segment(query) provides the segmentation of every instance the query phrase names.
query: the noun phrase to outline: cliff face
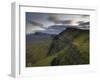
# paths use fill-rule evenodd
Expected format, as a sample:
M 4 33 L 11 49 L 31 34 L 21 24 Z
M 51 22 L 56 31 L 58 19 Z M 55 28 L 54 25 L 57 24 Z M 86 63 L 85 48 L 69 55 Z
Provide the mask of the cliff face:
M 48 52 L 48 55 L 54 55 L 55 53 L 56 57 L 51 61 L 51 65 L 71 65 L 76 64 L 74 65 L 79 64 L 89 64 L 89 30 L 84 30 L 76 28 L 67 28 L 67 29 L 63 31 L 63 32 L 56 36 L 55 36 L 53 40 L 50 48 Z

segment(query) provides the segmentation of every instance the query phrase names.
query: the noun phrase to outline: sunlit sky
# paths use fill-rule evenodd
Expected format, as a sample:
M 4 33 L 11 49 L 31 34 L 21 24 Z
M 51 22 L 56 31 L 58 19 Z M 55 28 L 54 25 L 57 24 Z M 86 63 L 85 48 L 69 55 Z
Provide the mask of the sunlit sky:
M 52 25 L 53 25 L 57 24 L 55 25 L 62 24 L 64 23 L 59 23 L 60 22 L 69 20 L 73 21 L 73 23 L 69 23 L 73 25 L 75 24 L 79 24 L 77 22 L 81 21 L 86 22 L 88 22 L 90 19 L 89 20 L 90 16 L 88 15 L 82 15 L 76 14 L 78 15 L 74 14 L 61 14 L 47 13 L 40 13 L 26 12 L 26 34 L 33 33 L 39 30 L 44 30 Z M 56 22 L 54 21 L 58 21 L 58 23 L 54 23 Z

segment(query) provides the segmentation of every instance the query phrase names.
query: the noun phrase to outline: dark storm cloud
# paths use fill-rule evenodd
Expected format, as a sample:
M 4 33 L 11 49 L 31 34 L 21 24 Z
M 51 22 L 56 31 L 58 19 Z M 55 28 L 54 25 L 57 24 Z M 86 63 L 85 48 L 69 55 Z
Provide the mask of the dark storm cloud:
M 32 33 L 37 31 L 38 30 L 44 30 L 51 26 L 51 25 L 60 24 L 80 24 L 78 23 L 80 22 L 89 21 L 89 16 L 87 15 L 82 15 L 68 14 L 61 14 L 47 13 L 40 13 L 26 12 L 26 33 Z M 76 21 L 80 21 L 78 22 Z

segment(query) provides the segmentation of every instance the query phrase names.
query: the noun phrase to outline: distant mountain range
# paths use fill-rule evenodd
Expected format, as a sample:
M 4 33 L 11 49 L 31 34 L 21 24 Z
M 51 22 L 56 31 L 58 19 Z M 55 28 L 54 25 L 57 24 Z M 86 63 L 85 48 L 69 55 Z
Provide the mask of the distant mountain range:
M 89 26 L 88 28 L 89 24 L 88 22 L 86 23 L 82 23 L 78 26 L 70 25 L 53 25 L 44 30 L 35 32 L 35 33 L 30 34 L 26 34 L 26 42 L 28 42 L 28 43 L 42 41 L 48 39 L 50 37 L 56 36 L 60 34 L 62 32 L 68 28 L 72 28 L 84 30 L 89 30 Z M 86 26 L 85 27 L 85 25 L 86 25 Z M 87 25 L 88 25 L 88 26 L 87 27 Z
M 85 23 L 80 23 L 80 24 L 76 26 L 77 25 L 63 25 L 65 24 L 61 25 L 63 24 L 59 25 L 54 25 L 49 27 L 45 30 L 41 31 L 37 31 L 36 33 L 43 33 L 41 34 L 45 33 L 43 34 L 55 35 L 59 35 L 59 33 L 60 33 L 66 29 L 67 28 L 75 28 L 84 30 L 88 30 L 89 28 L 89 24 L 91 23 L 87 22 L 83 22 Z
M 51 38 L 51 35 L 42 33 L 40 33 L 36 32 L 38 33 L 28 34 L 26 36 L 26 43 L 34 43 L 47 40 L 50 36 Z

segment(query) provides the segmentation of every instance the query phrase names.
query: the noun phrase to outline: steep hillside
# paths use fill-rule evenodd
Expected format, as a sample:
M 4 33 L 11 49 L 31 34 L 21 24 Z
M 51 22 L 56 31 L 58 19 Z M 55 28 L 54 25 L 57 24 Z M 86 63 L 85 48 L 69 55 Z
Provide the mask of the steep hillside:
M 52 60 L 51 65 L 72 65 L 76 64 L 74 65 L 79 64 L 89 64 L 89 30 L 84 30 L 73 28 L 69 28 L 67 29 L 53 39 L 53 42 L 50 49 L 48 53 L 48 55 L 52 55 L 57 54 L 57 57 L 56 57 Z
M 74 65 L 85 64 L 89 64 L 89 30 L 80 29 L 76 28 L 72 27 L 74 28 L 70 27 L 72 28 L 68 28 L 62 32 L 60 34 L 53 37 L 49 37 L 46 39 L 42 41 L 36 42 L 34 44 L 34 42 L 30 44 L 27 41 L 26 48 L 26 65 L 27 67 L 42 66 L 48 66 L 65 65 Z

